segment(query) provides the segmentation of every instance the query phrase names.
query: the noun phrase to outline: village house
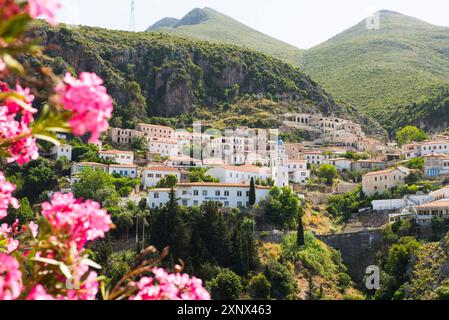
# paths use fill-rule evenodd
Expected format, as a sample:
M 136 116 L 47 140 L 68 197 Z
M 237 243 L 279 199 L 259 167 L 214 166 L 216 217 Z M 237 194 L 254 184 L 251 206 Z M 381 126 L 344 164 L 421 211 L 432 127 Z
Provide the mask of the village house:
M 179 156 L 181 151 L 177 141 L 172 139 L 160 138 L 151 138 L 149 142 L 149 153 L 151 154 L 158 155 L 162 157 L 177 156 Z
M 182 181 L 181 180 L 181 171 L 175 168 L 171 167 L 160 166 L 148 167 L 143 169 L 142 174 L 142 184 L 145 188 L 149 188 L 154 187 L 158 184 L 160 180 L 170 175 L 176 176 L 178 182 Z
M 56 156 L 56 160 L 58 160 L 64 157 L 68 160 L 71 161 L 72 159 L 72 152 L 73 148 L 71 145 L 65 144 L 58 145 L 56 145 L 51 148 L 51 154 L 54 156 Z
M 121 176 L 126 176 L 135 179 L 139 176 L 138 175 L 137 166 L 133 165 L 119 164 L 113 164 L 109 165 L 109 174 L 118 174 Z
M 368 159 L 366 160 L 358 160 L 353 162 L 352 165 L 351 170 L 354 171 L 368 171 L 379 170 L 383 170 L 386 168 L 386 164 L 384 161 Z
M 221 203 L 224 208 L 247 208 L 250 206 L 249 199 L 249 194 L 250 186 L 246 184 L 212 183 L 181 183 L 176 186 L 175 190 L 179 205 L 191 207 L 201 206 L 203 203 L 212 201 Z M 170 189 L 153 189 L 148 191 L 147 203 L 150 208 L 157 208 L 162 206 L 167 203 L 169 199 Z M 267 198 L 271 187 L 256 186 L 256 204 Z
M 320 166 L 323 164 L 327 163 L 327 161 L 330 157 L 329 155 L 324 152 L 320 150 L 304 150 L 301 156 L 301 159 L 306 160 L 309 164 L 314 165 Z
M 308 114 L 294 113 L 284 114 L 284 118 L 288 125 L 288 122 L 303 126 L 307 126 L 319 129 L 321 132 L 326 133 L 342 130 L 346 132 L 358 135 L 362 134 L 362 130 L 360 125 L 354 123 L 348 120 L 335 117 L 326 117 L 322 115 L 318 114 Z
M 390 199 L 374 200 L 371 202 L 373 211 L 378 212 L 392 212 L 409 207 L 414 207 L 428 202 L 433 201 L 433 197 L 429 194 L 416 194 L 414 195 L 407 195 L 400 199 Z
M 104 150 L 99 152 L 99 158 L 120 164 L 132 165 L 134 162 L 134 154 L 132 151 L 110 150 Z
M 285 152 L 288 158 L 293 160 L 298 159 L 300 159 L 300 156 L 304 148 L 304 145 L 300 143 L 285 143 Z
M 424 175 L 431 178 L 449 174 L 449 155 L 447 154 L 435 154 L 431 155 L 428 155 L 424 156 Z
M 307 161 L 305 160 L 299 160 L 289 159 L 288 162 L 289 180 L 294 183 L 299 184 L 305 184 L 307 179 L 310 178 L 310 174 L 311 174 L 310 170 L 308 170 L 307 165 Z
M 353 161 L 349 159 L 345 158 L 332 158 L 334 159 L 329 159 L 328 162 L 331 165 L 335 166 L 338 171 L 341 171 L 346 170 L 351 171 Z
M 243 183 L 241 182 L 249 183 L 252 177 L 255 181 L 258 179 L 263 180 L 267 180 L 268 178 L 272 178 L 272 172 L 270 168 L 266 167 L 261 167 L 249 165 L 239 166 L 224 165 L 219 167 L 214 167 L 208 170 L 206 174 L 218 179 L 220 182 L 227 183 Z
M 136 127 L 137 130 L 144 133 L 149 137 L 151 138 L 164 139 L 173 139 L 175 135 L 174 136 L 175 131 L 173 128 L 165 126 L 148 124 L 139 123 Z
M 203 165 L 202 160 L 184 156 L 170 156 L 164 163 L 167 167 L 182 168 L 203 167 Z
M 424 224 L 431 224 L 432 218 L 437 217 L 447 217 L 449 210 L 449 202 L 448 198 L 443 200 L 440 200 L 423 204 L 416 207 L 416 222 L 421 225 Z
M 79 173 L 85 170 L 92 170 L 101 171 L 105 173 L 109 172 L 108 171 L 108 165 L 94 162 L 82 162 L 78 163 L 74 163 L 72 166 L 71 171 L 71 177 L 70 181 L 72 185 L 78 182 L 79 180 L 79 176 L 78 178 Z
M 114 143 L 126 146 L 129 146 L 133 142 L 136 137 L 145 137 L 146 135 L 145 133 L 137 130 L 128 129 L 116 128 L 109 128 L 108 131 L 108 138 Z
M 373 195 L 377 193 L 381 194 L 390 189 L 398 186 L 404 183 L 404 179 L 410 173 L 409 169 L 402 166 L 391 168 L 384 170 L 372 172 L 363 175 L 362 180 L 362 188 L 364 193 L 369 196 Z
M 449 137 L 439 136 L 431 140 L 420 142 L 415 142 L 402 146 L 401 150 L 401 154 L 403 155 L 405 159 L 408 159 L 435 154 L 449 154 Z
M 407 160 L 421 156 L 421 144 L 419 143 L 410 143 L 402 146 L 401 151 L 402 156 Z

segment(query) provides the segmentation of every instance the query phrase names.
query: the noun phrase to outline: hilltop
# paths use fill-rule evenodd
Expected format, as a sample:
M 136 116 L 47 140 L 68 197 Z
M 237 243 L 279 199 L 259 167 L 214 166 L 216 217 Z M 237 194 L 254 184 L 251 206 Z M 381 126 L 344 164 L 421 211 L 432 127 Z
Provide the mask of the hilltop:
M 165 18 L 155 23 L 146 30 L 149 32 L 155 32 L 166 33 L 196 39 L 222 43 L 232 44 L 245 47 L 263 52 L 284 60 L 297 66 L 302 52 L 299 48 L 264 34 L 249 27 L 232 18 L 217 11 L 211 8 L 196 8 L 189 12 L 181 19 L 169 18 Z

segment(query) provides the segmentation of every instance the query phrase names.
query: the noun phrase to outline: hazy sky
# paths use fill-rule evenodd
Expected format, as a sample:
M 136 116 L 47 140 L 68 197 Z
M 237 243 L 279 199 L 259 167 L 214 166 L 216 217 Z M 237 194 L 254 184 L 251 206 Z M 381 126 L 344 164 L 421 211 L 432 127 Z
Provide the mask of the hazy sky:
M 449 26 L 449 0 L 295 0 L 136 0 L 136 30 L 141 32 L 158 20 L 166 16 L 180 18 L 193 8 L 208 6 L 228 15 L 257 30 L 301 48 L 309 48 L 322 42 L 371 15 L 377 10 L 386 9 L 397 11 L 439 25 Z M 128 30 L 130 25 L 130 6 L 131 0 L 61 0 L 65 8 L 59 15 L 59 20 L 63 22 L 103 27 L 114 29 Z

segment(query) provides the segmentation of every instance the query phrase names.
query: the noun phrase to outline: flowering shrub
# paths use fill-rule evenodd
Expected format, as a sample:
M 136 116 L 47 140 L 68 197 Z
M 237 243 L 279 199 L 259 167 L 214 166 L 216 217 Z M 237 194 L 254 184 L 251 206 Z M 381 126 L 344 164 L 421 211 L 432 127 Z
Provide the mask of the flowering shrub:
M 110 216 L 97 202 L 75 198 L 71 193 L 67 194 L 55 193 L 49 201 L 41 204 L 41 213 L 37 220 L 26 225 L 17 220 L 11 225 L 4 223 L 0 225 L 0 300 L 90 300 L 98 298 L 100 292 L 104 299 L 154 300 L 158 299 L 191 300 L 210 299 L 200 280 L 180 273 L 182 268 L 176 265 L 176 273 L 170 274 L 156 266 L 168 251 L 163 251 L 159 259 L 147 260 L 146 255 L 155 254 L 156 249 L 149 247 L 140 254 L 136 269 L 126 274 L 112 288 L 106 288 L 105 284 L 93 269 L 101 269 L 99 265 L 89 259 L 89 252 L 85 247 L 90 242 L 102 238 L 114 227 Z M 16 163 L 21 166 L 39 157 L 36 140 L 42 139 L 57 144 L 56 132 L 71 133 L 76 136 L 89 136 L 89 142 L 97 142 L 102 132 L 108 129 L 108 121 L 112 116 L 112 100 L 103 85 L 103 80 L 94 73 L 81 73 L 78 78 L 68 73 L 63 80 L 58 79 L 48 67 L 37 71 L 46 79 L 42 81 L 48 94 L 42 101 L 49 101 L 38 110 L 32 106 L 37 92 L 19 83 L 35 83 L 27 80 L 27 70 L 15 59 L 19 54 L 39 54 L 39 48 L 24 34 L 32 18 L 44 18 L 51 24 L 56 24 L 55 13 L 60 6 L 58 0 L 0 0 L 0 156 L 6 159 L 8 163 Z M 0 221 L 7 217 L 8 209 L 19 209 L 19 201 L 13 196 L 16 186 L 7 180 L 0 170 Z M 15 89 L 1 79 L 7 79 L 16 82 Z

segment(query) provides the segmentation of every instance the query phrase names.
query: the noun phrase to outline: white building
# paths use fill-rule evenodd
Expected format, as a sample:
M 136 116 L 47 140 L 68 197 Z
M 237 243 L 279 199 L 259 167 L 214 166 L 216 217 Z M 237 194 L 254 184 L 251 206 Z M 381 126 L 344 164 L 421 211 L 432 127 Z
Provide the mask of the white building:
M 224 208 L 246 208 L 250 206 L 249 201 L 249 192 L 250 186 L 246 184 L 206 183 L 181 183 L 176 186 L 175 190 L 179 205 L 190 207 L 201 206 L 203 203 L 212 201 L 221 203 Z M 170 189 L 153 189 L 148 192 L 147 204 L 151 208 L 156 208 L 162 206 L 168 202 Z M 256 186 L 256 204 L 268 197 L 270 189 L 269 187 Z
M 272 173 L 270 168 L 266 167 L 261 167 L 249 165 L 240 166 L 222 165 L 224 166 L 214 167 L 208 170 L 206 174 L 218 179 L 224 183 L 249 183 L 252 177 L 255 180 L 259 179 L 262 180 L 267 180 L 268 178 L 272 178 Z
M 353 161 L 349 159 L 343 158 L 335 158 L 328 160 L 328 162 L 331 165 L 335 166 L 338 171 L 342 171 L 345 170 L 351 171 Z
M 134 154 L 132 151 L 110 150 L 99 151 L 99 157 L 104 160 L 108 160 L 119 164 L 126 165 L 132 165 L 134 162 Z
M 181 156 L 172 156 L 164 162 L 165 165 L 169 167 L 180 168 L 203 167 L 202 160 L 189 157 Z
M 173 128 L 165 126 L 148 124 L 139 123 L 136 127 L 137 130 L 144 133 L 149 137 L 151 138 L 166 139 L 170 139 L 174 138 L 174 135 L 175 131 Z
M 178 169 L 171 167 L 160 166 L 156 166 L 154 167 L 148 167 L 143 170 L 142 175 L 142 185 L 147 188 L 154 187 L 159 183 L 159 181 L 169 175 L 173 175 L 176 176 L 178 182 L 180 182 L 181 178 L 181 173 Z
M 410 143 L 402 146 L 401 152 L 405 159 L 409 159 L 417 157 L 430 155 L 437 154 L 449 154 L 449 137 L 437 137 L 427 141 Z
M 122 176 L 126 176 L 135 179 L 138 177 L 137 166 L 133 165 L 128 165 L 122 164 L 124 165 L 119 164 L 115 165 L 116 164 L 113 164 L 109 165 L 109 174 L 118 174 Z
M 288 162 L 289 180 L 293 182 L 294 183 L 301 184 L 305 184 L 307 179 L 310 178 L 310 174 L 311 174 L 310 170 L 307 169 L 307 161 L 305 160 L 288 160 Z
M 305 151 L 301 154 L 301 158 L 305 160 L 307 160 L 308 163 L 312 165 L 320 166 L 323 164 L 327 163 L 328 158 L 329 160 L 329 155 L 326 154 L 322 151 L 312 150 L 308 150 L 310 151 Z
M 415 195 L 407 195 L 400 199 L 395 199 L 373 200 L 372 203 L 373 211 L 393 211 L 403 209 L 409 207 L 413 207 L 429 202 L 433 200 L 432 196 L 428 194 L 417 194 Z
M 158 138 L 151 138 L 148 144 L 150 153 L 159 155 L 162 157 L 179 156 L 180 154 L 180 145 L 178 145 L 178 141 L 172 139 Z
M 51 150 L 51 154 L 56 156 L 57 161 L 58 160 L 62 157 L 64 157 L 68 160 L 71 161 L 72 159 L 72 153 L 73 147 L 70 145 L 66 144 L 62 144 L 58 146 L 57 145 L 52 147 Z

